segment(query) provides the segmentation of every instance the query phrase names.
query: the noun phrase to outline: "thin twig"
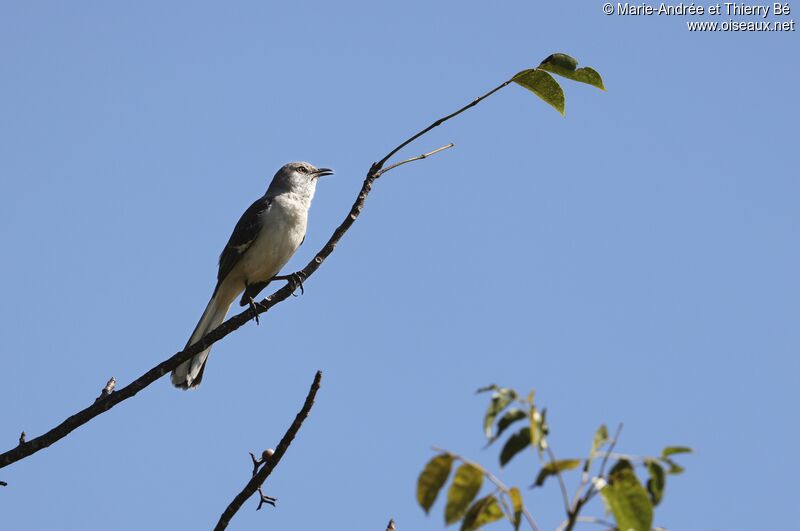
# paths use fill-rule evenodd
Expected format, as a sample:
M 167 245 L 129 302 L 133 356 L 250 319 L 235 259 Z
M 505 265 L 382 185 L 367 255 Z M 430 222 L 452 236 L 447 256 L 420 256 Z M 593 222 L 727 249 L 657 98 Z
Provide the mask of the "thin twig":
M 387 526 L 386 531 L 396 531 L 396 527 L 395 523 L 393 519 L 390 519 Z
M 255 312 L 249 308 L 231 317 L 190 346 L 154 367 L 126 386 L 106 396 L 68 418 L 44 434 L 1 454 L 0 455 L 0 469 L 31 455 L 51 445 L 66 436 L 74 430 L 123 401 L 130 398 L 183 363 L 228 335 L 253 319 L 254 315 L 260 315 L 291 296 L 297 287 L 293 281 L 286 284 L 255 305 Z M 336 229 L 323 247 L 305 267 L 296 273 L 305 279 L 309 278 L 333 252 L 338 243 L 359 216 L 375 181 L 379 177 L 384 164 L 395 154 L 403 148 L 432 129 L 467 110 L 512 82 L 509 80 L 454 112 L 436 121 L 397 146 L 378 162 L 371 164 L 357 197 L 346 217 Z M 419 160 L 446 148 L 439 149 L 408 161 Z
M 407 159 L 393 164 L 376 172 L 376 176 L 379 177 L 385 173 L 397 167 L 407 163 L 415 161 L 424 159 L 435 154 L 447 149 L 454 147 L 454 143 L 450 143 L 432 151 Z
M 498 478 L 493 474 L 477 463 L 467 459 L 460 455 L 437 446 L 433 446 L 432 449 L 436 452 L 448 454 L 453 458 L 463 463 L 474 467 L 482 472 L 484 476 L 488 479 L 499 489 L 507 495 L 509 495 L 511 489 L 507 486 Z M 539 531 L 539 528 L 533 517 L 523 503 L 522 510 L 523 514 L 528 522 L 529 526 L 535 531 Z
M 481 96 L 454 112 L 437 120 L 408 139 L 400 144 L 376 164 L 380 169 L 390 158 L 406 146 L 436 127 L 460 114 L 479 103 L 493 94 L 510 84 L 513 80 L 508 80 L 494 88 L 485 94 Z
M 602 518 L 590 516 L 579 516 L 577 519 L 578 522 L 593 523 L 605 526 L 611 528 L 616 528 L 615 524 Z
M 571 508 L 566 484 L 562 473 L 556 464 L 557 460 L 555 455 L 549 444 L 545 444 L 546 453 L 547 452 L 557 476 L 559 483 L 566 514 L 569 515 Z
M 225 529 L 232 518 L 241 507 L 245 501 L 257 491 L 259 491 L 261 486 L 277 465 L 294 439 L 302 424 L 312 408 L 316 394 L 319 389 L 322 375 L 321 371 L 317 371 L 303 406 L 279 443 L 272 455 L 267 455 L 262 467 L 252 477 L 239 494 L 233 500 L 223 512 L 214 530 L 221 531 Z M 264 501 L 264 496 L 262 492 L 262 498 L 259 508 Z
M 619 440 L 620 435 L 623 428 L 623 423 L 620 423 L 617 428 L 614 437 L 610 443 L 609 447 L 604 456 L 599 470 L 598 477 L 602 477 L 604 475 L 605 471 L 609 458 L 613 453 L 615 447 Z

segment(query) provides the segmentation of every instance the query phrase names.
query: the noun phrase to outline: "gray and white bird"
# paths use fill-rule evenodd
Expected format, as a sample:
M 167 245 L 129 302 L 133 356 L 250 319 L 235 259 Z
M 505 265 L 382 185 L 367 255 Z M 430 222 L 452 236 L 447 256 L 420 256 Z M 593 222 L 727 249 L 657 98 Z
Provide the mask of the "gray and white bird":
M 241 216 L 220 256 L 216 287 L 208 304 L 188 342 L 187 348 L 223 322 L 232 303 L 243 290 L 240 305 L 252 304 L 254 299 L 273 279 L 293 255 L 305 238 L 308 214 L 319 177 L 333 174 L 332 170 L 325 168 L 317 168 L 305 162 L 295 162 L 284 165 L 275 175 L 264 196 L 255 201 Z M 201 383 L 210 348 L 196 355 L 173 370 L 171 379 L 174 386 L 184 389 L 194 388 Z

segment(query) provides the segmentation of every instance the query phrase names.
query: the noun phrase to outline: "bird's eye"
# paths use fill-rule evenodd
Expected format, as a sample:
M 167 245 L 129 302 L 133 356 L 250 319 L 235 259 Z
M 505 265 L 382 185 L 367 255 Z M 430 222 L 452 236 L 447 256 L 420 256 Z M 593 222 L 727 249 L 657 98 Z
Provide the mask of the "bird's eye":
M 299 166 L 299 171 L 303 173 L 308 173 L 309 171 L 308 167 L 302 166 L 300 168 Z

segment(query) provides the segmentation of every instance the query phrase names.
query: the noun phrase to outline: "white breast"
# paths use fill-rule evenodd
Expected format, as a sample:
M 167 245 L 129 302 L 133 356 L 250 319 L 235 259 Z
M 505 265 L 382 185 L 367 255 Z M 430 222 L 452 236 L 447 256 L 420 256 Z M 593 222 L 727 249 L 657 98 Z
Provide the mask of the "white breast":
M 285 194 L 275 198 L 270 206 L 262 215 L 262 231 L 242 258 L 240 271 L 244 277 L 244 281 L 248 283 L 262 282 L 274 277 L 289 260 L 302 242 L 306 232 L 308 212 L 308 205 L 303 201 L 299 201 L 290 194 Z

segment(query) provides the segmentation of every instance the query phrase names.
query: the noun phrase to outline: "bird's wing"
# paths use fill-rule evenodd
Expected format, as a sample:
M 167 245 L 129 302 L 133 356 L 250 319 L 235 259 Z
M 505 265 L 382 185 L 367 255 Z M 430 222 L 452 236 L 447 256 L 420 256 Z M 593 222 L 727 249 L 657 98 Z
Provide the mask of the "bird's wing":
M 265 196 L 255 201 L 241 216 L 219 258 L 218 285 L 222 282 L 238 263 L 241 257 L 253 243 L 262 229 L 262 214 L 271 207 L 271 199 Z

